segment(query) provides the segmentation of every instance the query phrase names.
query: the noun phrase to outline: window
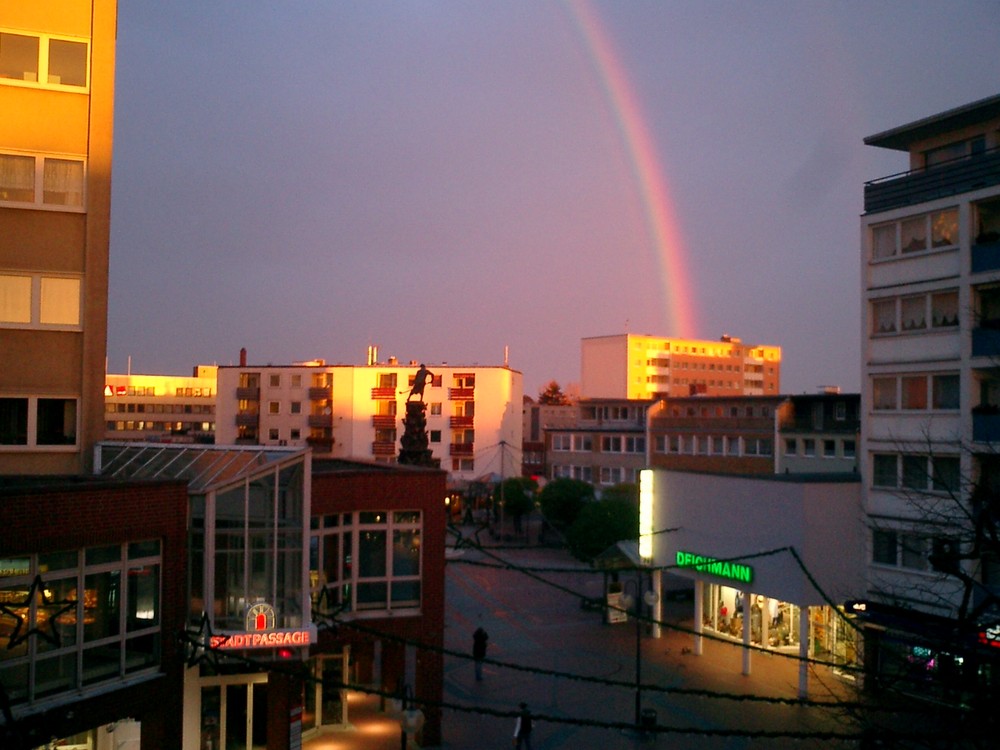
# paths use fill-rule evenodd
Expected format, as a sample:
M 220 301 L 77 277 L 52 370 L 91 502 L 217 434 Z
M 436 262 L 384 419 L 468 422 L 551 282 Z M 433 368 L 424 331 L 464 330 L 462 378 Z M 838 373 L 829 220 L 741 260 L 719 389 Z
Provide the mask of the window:
M 300 414 L 301 412 L 302 403 L 298 401 L 292 401 L 290 404 L 290 414 Z
M 958 245 L 958 210 L 953 208 L 935 213 L 931 215 L 931 244 L 933 248 Z
M 441 402 L 431 402 L 430 405 L 430 412 L 431 416 L 440 416 L 442 413 L 442 406 Z
M 797 454 L 797 440 L 794 438 L 786 438 L 784 442 L 784 455 L 789 456 L 793 456 Z
M 931 294 L 931 324 L 933 328 L 954 327 L 958 326 L 958 291 L 953 291 Z
M 600 472 L 600 483 L 603 485 L 612 485 L 622 483 L 622 469 L 619 467 L 601 467 Z
M 957 493 L 960 489 L 960 459 L 956 456 L 933 456 L 932 461 L 933 474 L 932 479 L 932 489 L 940 492 Z
M 895 223 L 872 227 L 872 255 L 873 259 L 881 259 L 891 257 L 896 254 L 896 225 Z
M 281 383 L 281 378 L 280 374 L 271 374 L 269 377 L 269 386 L 272 388 L 276 388 L 280 387 Z
M 896 566 L 898 551 L 897 536 L 894 531 L 878 530 L 873 530 L 872 539 L 872 561 L 875 563 Z
M 895 333 L 897 329 L 896 326 L 896 303 L 895 299 L 873 301 L 872 306 L 872 334 L 878 334 Z
M 836 441 L 831 439 L 823 439 L 823 456 L 826 458 L 832 458 L 836 457 Z
M 0 327 L 73 329 L 78 331 L 81 326 L 81 280 L 77 277 L 55 277 L 36 275 L 12 275 L 0 274 Z
M 934 375 L 932 378 L 932 408 L 946 410 L 957 410 L 959 407 L 959 376 L 956 374 L 948 374 L 946 375 Z
M 914 410 L 922 410 L 927 409 L 928 404 L 927 397 L 927 376 L 903 376 L 901 379 L 901 405 L 903 409 Z
M 23 398 L 0 398 L 0 445 L 37 447 L 42 446 L 75 446 L 77 439 L 77 399 L 67 398 L 21 397 Z
M 275 428 L 269 428 L 269 440 L 274 441 L 279 441 L 279 429 Z
M 896 488 L 898 483 L 897 466 L 897 459 L 896 455 L 884 454 L 875 454 L 873 457 L 873 476 L 872 480 L 873 486 L 877 487 Z
M 927 249 L 926 219 L 922 216 L 906 219 L 900 222 L 900 236 L 901 252 L 906 253 L 915 252 Z
M 624 449 L 626 453 L 640 454 L 645 452 L 645 437 L 629 436 L 625 436 Z
M 268 413 L 272 415 L 276 415 L 280 413 L 280 402 L 276 401 L 268 401 Z
M 348 611 L 410 609 L 419 608 L 421 599 L 421 551 L 422 523 L 420 510 L 403 511 L 362 511 L 343 514 L 343 523 L 337 515 L 324 517 L 323 529 L 314 521 L 310 549 L 310 580 L 314 602 L 325 588 L 331 603 Z
M 552 434 L 552 451 L 568 451 L 572 450 L 571 434 Z
M 873 406 L 874 410 L 893 410 L 897 408 L 897 379 L 894 377 L 874 377 L 872 380 L 873 396 Z
M 84 211 L 84 163 L 83 159 L 66 157 L 58 158 L 49 156 L 0 153 L 0 203 L 32 208 L 49 208 L 55 210 Z
M 918 296 L 906 297 L 900 299 L 901 329 L 904 331 L 921 330 L 926 328 L 926 298 L 923 294 Z
M 397 373 L 378 373 L 378 387 L 383 388 L 391 388 L 395 389 L 397 386 Z
M 601 443 L 601 448 L 602 452 L 615 452 L 619 453 L 622 452 L 622 440 L 621 436 L 602 436 Z
M 0 680 L 6 685 L 17 686 L 9 696 L 14 704 L 30 703 L 55 694 L 77 692 L 88 685 L 118 681 L 133 673 L 155 671 L 160 662 L 160 542 L 152 540 L 127 544 L 22 556 L 11 560 L 0 574 L 0 600 L 7 606 L 0 613 L 0 634 L 8 636 L 19 627 L 53 635 L 56 639 L 28 638 L 15 645 L 0 640 Z
M 854 458 L 856 454 L 856 441 L 852 439 L 843 441 L 843 454 L 845 458 Z
M 900 539 L 901 554 L 900 563 L 901 567 L 917 570 L 926 570 L 928 562 L 927 557 L 927 541 L 924 537 L 913 534 L 901 534 Z
M 23 85 L 35 87 L 86 88 L 87 80 L 88 45 L 87 41 L 9 31 L 0 31 L 0 83 Z
M 995 199 L 975 204 L 975 244 L 989 244 L 1000 242 L 1000 201 Z
M 442 430 L 429 430 L 429 442 L 434 443 L 441 443 Z
M 302 384 L 302 378 L 301 374 L 291 374 L 291 388 L 300 388 Z
M 803 441 L 803 455 L 811 457 L 816 455 L 816 446 L 815 439 L 809 438 L 804 438 Z
M 927 489 L 928 483 L 927 457 L 920 455 L 904 455 L 902 458 L 902 488 L 922 491 Z
M 572 450 L 577 451 L 591 451 L 593 442 L 591 434 L 574 434 L 572 437 Z
M 290 440 L 297 441 L 301 439 L 301 430 L 298 428 L 291 428 L 290 433 Z

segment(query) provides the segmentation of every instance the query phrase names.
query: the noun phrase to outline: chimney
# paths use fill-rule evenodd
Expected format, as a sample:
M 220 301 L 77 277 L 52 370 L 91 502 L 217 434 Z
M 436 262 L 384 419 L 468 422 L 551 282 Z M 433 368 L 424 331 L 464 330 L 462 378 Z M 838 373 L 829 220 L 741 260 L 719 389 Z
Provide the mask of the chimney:
M 247 350 L 244 346 L 240 351 L 239 363 L 241 367 L 247 367 Z

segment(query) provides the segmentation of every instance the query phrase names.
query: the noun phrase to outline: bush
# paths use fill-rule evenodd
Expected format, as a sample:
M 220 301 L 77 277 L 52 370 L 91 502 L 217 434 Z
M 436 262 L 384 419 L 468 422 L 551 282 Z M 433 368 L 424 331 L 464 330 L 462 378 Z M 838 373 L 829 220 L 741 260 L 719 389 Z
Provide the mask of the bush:
M 593 501 L 594 497 L 594 488 L 588 483 L 581 480 L 565 478 L 560 478 L 551 481 L 545 485 L 539 495 L 541 509 L 547 520 L 557 526 L 568 527 L 574 522 L 586 503 Z
M 639 517 L 637 504 L 622 498 L 605 499 L 585 505 L 567 532 L 567 542 L 571 553 L 580 560 L 589 561 L 615 543 L 622 540 L 637 540 Z

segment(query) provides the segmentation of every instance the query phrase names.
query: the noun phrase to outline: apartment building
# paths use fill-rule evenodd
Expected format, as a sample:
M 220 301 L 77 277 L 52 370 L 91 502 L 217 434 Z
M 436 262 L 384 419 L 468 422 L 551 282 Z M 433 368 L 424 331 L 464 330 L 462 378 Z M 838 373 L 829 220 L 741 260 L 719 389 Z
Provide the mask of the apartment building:
M 105 440 L 132 440 L 150 442 L 213 443 L 215 431 L 215 403 L 217 376 L 217 366 L 195 366 L 192 376 L 151 375 L 147 374 L 109 374 L 105 376 L 104 398 L 105 402 Z
M 867 137 L 865 144 L 906 154 L 902 172 L 866 183 L 861 230 L 863 376 L 861 462 L 868 527 L 869 576 L 865 617 L 884 627 L 886 618 L 896 618 L 882 644 L 882 664 L 921 664 L 930 677 L 944 669 L 978 669 L 974 648 L 965 655 L 965 665 L 921 640 L 917 648 L 914 635 L 932 630 L 933 618 L 958 618 L 965 592 L 962 579 L 971 583 L 970 613 L 996 591 L 999 569 L 990 554 L 981 557 L 973 551 L 983 545 L 983 498 L 989 498 L 1000 480 L 1000 464 L 996 456 L 1000 394 L 1000 187 L 1000 96 L 990 97 Z M 983 633 L 970 633 L 970 642 L 990 642 L 988 623 L 967 619 L 964 628 L 984 627 Z M 963 561 L 955 553 L 974 553 Z
M 581 342 L 581 357 L 582 397 L 587 398 L 620 398 L 644 400 L 695 395 L 723 396 L 746 395 L 777 395 L 780 390 L 781 348 L 776 346 L 747 345 L 738 338 L 725 335 L 716 340 L 697 340 L 634 334 L 620 334 L 585 338 Z
M 0 473 L 76 473 L 89 469 L 93 445 L 104 433 L 102 394 L 106 347 L 109 238 L 116 17 L 115 0 L 41 1 L 4 4 L 0 20 L 0 204 Z
M 419 363 L 401 364 L 392 358 L 388 362 L 363 365 L 329 365 L 321 360 L 282 366 L 223 366 L 218 369 L 216 440 L 219 444 L 311 446 L 317 458 L 353 458 L 393 463 L 398 459 L 405 403 L 409 395 Z M 429 448 L 454 481 L 471 480 L 491 473 L 501 476 L 518 476 L 521 464 L 523 387 L 521 373 L 504 366 L 463 366 L 427 364 L 432 376 L 424 390 Z
M 546 476 L 551 479 L 562 478 L 578 479 L 592 483 L 597 487 L 610 486 L 622 483 L 637 483 L 640 471 L 647 466 L 646 435 L 647 410 L 652 402 L 623 399 L 583 399 L 570 407 L 574 418 L 552 423 L 545 431 Z

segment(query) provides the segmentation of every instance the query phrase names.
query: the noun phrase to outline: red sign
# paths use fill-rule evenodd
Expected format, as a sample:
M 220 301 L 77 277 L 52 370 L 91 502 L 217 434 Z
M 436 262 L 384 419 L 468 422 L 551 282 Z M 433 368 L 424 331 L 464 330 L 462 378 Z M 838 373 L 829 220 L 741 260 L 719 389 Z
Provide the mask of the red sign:
M 242 633 L 222 635 L 213 635 L 210 640 L 210 648 L 224 650 L 306 646 L 312 643 L 311 633 L 309 629 L 296 629 L 264 632 Z

